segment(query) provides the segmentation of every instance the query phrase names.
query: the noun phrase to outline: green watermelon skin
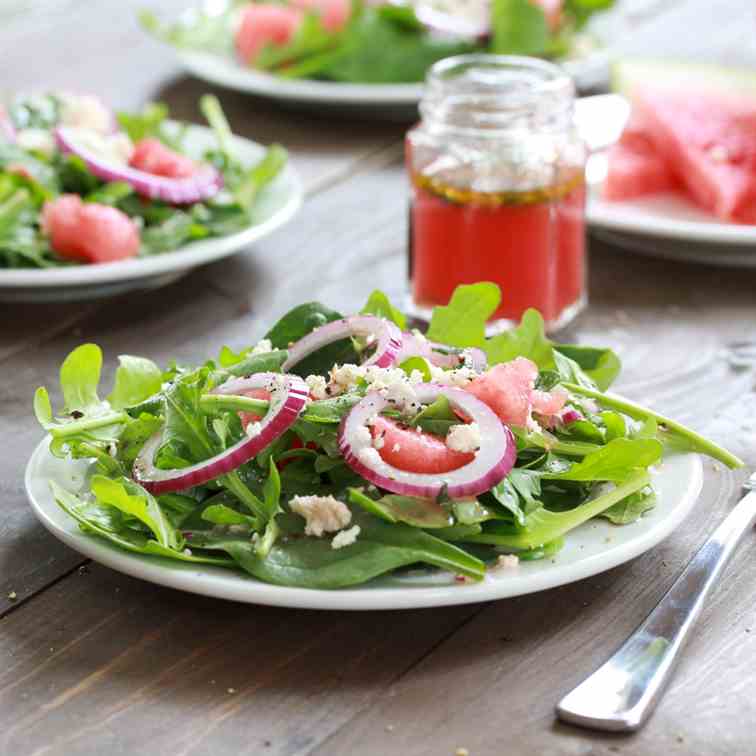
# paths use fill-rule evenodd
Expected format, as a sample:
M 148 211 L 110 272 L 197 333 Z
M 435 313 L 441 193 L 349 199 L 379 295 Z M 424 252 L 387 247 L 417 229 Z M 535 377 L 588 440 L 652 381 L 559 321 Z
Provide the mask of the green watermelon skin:
M 635 87 L 634 102 L 646 124 L 647 132 L 657 154 L 663 157 L 674 175 L 697 204 L 723 220 L 756 225 L 756 97 L 706 94 L 683 94 Z

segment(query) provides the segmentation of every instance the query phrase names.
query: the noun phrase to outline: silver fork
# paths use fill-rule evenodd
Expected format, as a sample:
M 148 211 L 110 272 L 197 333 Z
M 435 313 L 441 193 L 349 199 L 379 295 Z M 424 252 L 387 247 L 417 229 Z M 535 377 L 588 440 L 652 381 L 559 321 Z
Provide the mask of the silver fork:
M 589 728 L 612 731 L 635 731 L 643 725 L 659 701 L 676 663 L 707 598 L 744 535 L 751 529 L 756 521 L 756 471 L 743 485 L 747 493 L 703 545 L 656 607 L 636 630 L 607 662 L 561 700 L 557 706 L 557 714 L 563 721 Z

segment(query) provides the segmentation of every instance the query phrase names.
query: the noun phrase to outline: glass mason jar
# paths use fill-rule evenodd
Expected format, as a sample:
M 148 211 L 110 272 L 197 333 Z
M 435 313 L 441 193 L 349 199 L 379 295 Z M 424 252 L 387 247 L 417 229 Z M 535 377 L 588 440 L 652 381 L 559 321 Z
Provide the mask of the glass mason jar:
M 545 61 L 522 57 L 475 54 L 444 59 L 430 68 L 420 109 L 422 119 L 406 136 L 406 162 L 412 186 L 409 244 L 410 310 L 424 317 L 434 305 L 446 303 L 457 285 L 485 281 L 497 282 L 502 291 L 502 302 L 493 317 L 491 331 L 512 325 L 530 306 L 540 310 L 550 330 L 560 328 L 577 315 L 586 305 L 585 178 L 586 149 L 573 124 L 574 85 L 561 69 Z

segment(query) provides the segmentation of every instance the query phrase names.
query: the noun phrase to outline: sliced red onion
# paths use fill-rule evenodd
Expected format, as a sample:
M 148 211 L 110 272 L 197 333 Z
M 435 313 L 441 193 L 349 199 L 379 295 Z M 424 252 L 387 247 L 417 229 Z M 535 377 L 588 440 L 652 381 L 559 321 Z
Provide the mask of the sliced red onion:
M 452 498 L 461 498 L 481 494 L 504 479 L 512 468 L 516 458 L 516 444 L 510 429 L 503 424 L 488 406 L 464 390 L 431 384 L 419 384 L 414 388 L 420 402 L 427 404 L 433 402 L 440 394 L 447 398 L 455 411 L 478 424 L 481 435 L 481 447 L 471 462 L 457 469 L 441 474 L 414 473 L 398 469 L 382 460 L 363 429 L 375 415 L 390 406 L 389 401 L 378 392 L 371 392 L 349 412 L 342 421 L 339 432 L 339 447 L 347 464 L 362 477 L 379 487 L 397 494 L 427 498 L 434 498 L 444 490 Z M 366 449 L 373 450 L 368 454 L 361 453 Z
M 566 426 L 583 419 L 582 414 L 576 410 L 572 408 L 566 408 L 559 413 L 558 418 L 561 423 Z
M 122 181 L 131 185 L 138 194 L 153 199 L 159 199 L 172 204 L 188 204 L 206 200 L 216 195 L 223 186 L 223 178 L 219 171 L 207 164 L 202 164 L 192 176 L 184 178 L 173 178 L 160 176 L 136 169 L 101 157 L 80 143 L 77 139 L 76 129 L 67 127 L 58 127 L 55 131 L 55 137 L 58 145 L 63 152 L 73 154 L 81 158 L 92 173 L 105 181 Z
M 155 467 L 154 458 L 163 441 L 163 430 L 156 433 L 146 442 L 133 466 L 133 478 L 147 490 L 155 495 L 182 490 L 205 483 L 235 469 L 259 453 L 292 426 L 307 403 L 310 388 L 299 376 L 273 373 L 258 373 L 246 378 L 231 379 L 211 392 L 234 395 L 250 389 L 267 389 L 271 395 L 268 411 L 259 423 L 259 430 L 254 435 L 246 437 L 233 446 L 209 459 L 181 469 L 162 470 Z
M 483 372 L 487 367 L 487 357 L 481 349 L 473 347 L 467 348 L 461 348 L 453 347 L 421 338 L 412 333 L 404 332 L 402 336 L 402 347 L 396 359 L 398 364 L 411 357 L 418 356 L 424 358 L 434 365 L 446 369 L 453 369 L 465 366 L 473 369 L 477 372 Z
M 368 345 L 375 346 L 373 355 L 362 364 L 365 366 L 388 367 L 394 364 L 402 343 L 402 334 L 396 325 L 379 317 L 368 315 L 357 315 L 327 323 L 305 336 L 290 347 L 288 357 L 282 368 L 283 372 L 288 372 L 301 361 L 316 351 L 329 344 L 353 336 L 359 336 L 375 340 Z

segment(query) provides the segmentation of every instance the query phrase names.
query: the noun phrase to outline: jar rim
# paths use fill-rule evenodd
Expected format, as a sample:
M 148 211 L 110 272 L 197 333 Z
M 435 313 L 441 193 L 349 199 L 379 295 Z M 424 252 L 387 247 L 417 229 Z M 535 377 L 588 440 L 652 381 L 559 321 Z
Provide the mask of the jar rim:
M 563 124 L 571 119 L 575 89 L 572 79 L 559 66 L 544 60 L 530 57 L 473 53 L 446 58 L 434 64 L 427 74 L 425 91 L 420 106 L 422 118 L 439 128 L 450 129 L 458 133 L 477 134 L 483 136 L 493 136 L 537 126 L 541 128 L 563 128 Z

